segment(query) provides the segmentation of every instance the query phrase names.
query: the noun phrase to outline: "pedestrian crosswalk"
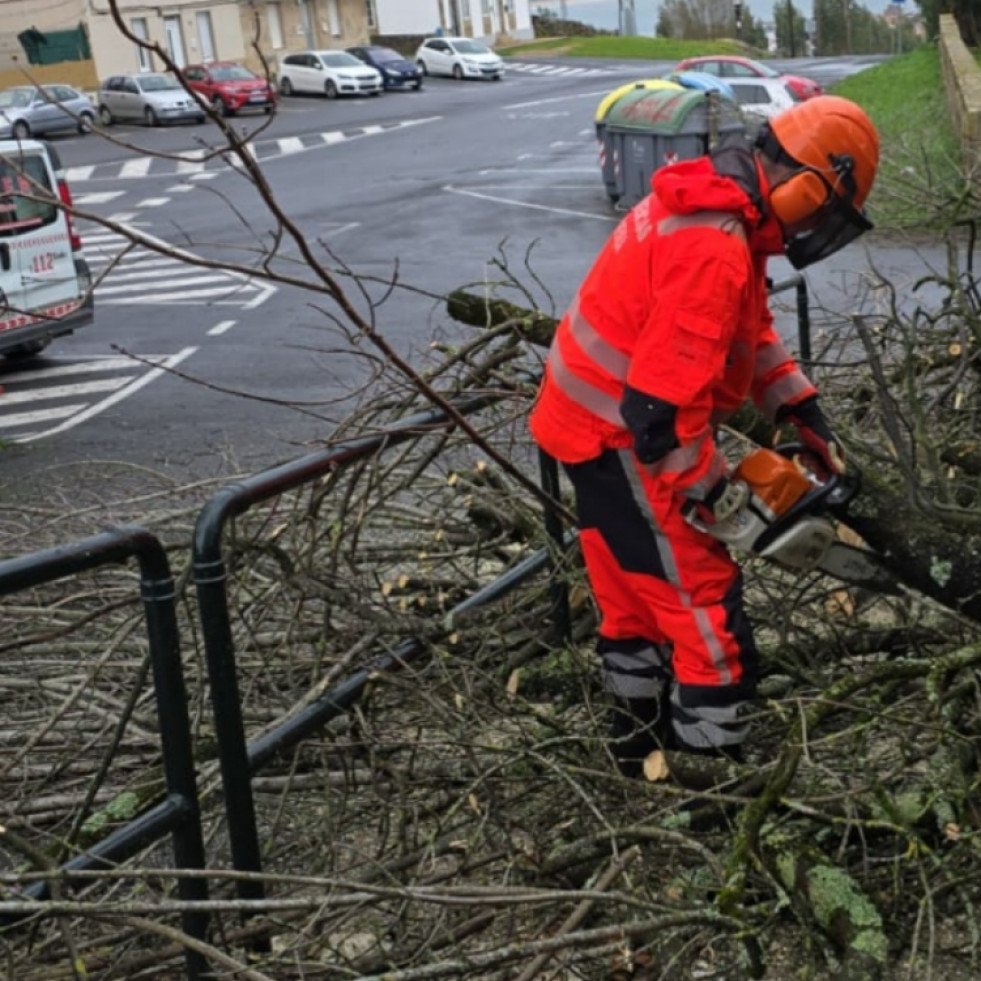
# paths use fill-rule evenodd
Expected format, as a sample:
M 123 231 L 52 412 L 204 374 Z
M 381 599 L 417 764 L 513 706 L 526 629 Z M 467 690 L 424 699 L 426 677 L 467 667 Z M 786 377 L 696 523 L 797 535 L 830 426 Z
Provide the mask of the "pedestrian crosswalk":
M 617 73 L 616 69 L 603 67 L 570 65 L 566 64 L 513 62 L 509 61 L 507 65 L 507 71 L 525 74 L 546 76 L 589 77 L 607 76 Z
M 148 304 L 189 304 L 227 308 L 254 309 L 275 292 L 275 287 L 242 273 L 194 265 L 191 254 L 136 229 L 141 244 L 136 244 L 126 235 L 96 226 L 81 230 L 86 253 L 95 281 L 94 293 L 97 307 Z
M 10 443 L 28 443 L 66 431 L 99 414 L 164 375 L 196 351 L 197 347 L 187 347 L 171 355 L 107 356 L 49 363 L 42 368 L 28 368 L 6 372 L 2 376 L 4 392 L 0 400 L 0 439 Z

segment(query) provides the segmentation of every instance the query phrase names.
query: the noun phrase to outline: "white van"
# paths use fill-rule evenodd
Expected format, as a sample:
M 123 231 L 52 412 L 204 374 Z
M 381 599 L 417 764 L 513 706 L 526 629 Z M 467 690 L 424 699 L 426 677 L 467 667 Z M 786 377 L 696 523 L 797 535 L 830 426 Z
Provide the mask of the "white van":
M 54 337 L 69 333 L 93 321 L 94 313 L 91 275 L 72 216 L 60 206 L 71 206 L 72 199 L 56 149 L 40 140 L 1 140 L 0 145 L 0 354 L 10 357 L 28 357 L 42 351 Z

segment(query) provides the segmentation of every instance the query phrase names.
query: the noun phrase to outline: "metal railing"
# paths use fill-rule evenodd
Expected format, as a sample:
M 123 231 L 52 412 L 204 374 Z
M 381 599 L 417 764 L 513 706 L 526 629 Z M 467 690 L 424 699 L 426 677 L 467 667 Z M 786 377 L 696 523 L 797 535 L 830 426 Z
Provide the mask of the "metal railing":
M 128 526 L 65 545 L 0 562 L 0 595 L 6 595 L 135 558 L 140 569 L 140 591 L 149 645 L 167 793 L 166 798 L 83 853 L 64 863 L 56 873 L 69 877 L 72 872 L 106 868 L 132 856 L 170 831 L 172 837 L 175 866 L 184 869 L 205 869 L 205 859 L 186 696 L 175 607 L 174 582 L 165 550 L 155 536 L 142 527 Z M 207 882 L 201 877 L 180 877 L 177 892 L 183 901 L 207 899 Z M 191 938 L 204 940 L 208 926 L 207 914 L 192 910 L 182 913 L 182 928 Z M 185 948 L 188 977 L 194 981 L 205 976 L 207 965 L 199 952 Z M 21 890 L 28 898 L 43 899 L 50 895 L 49 883 L 42 878 Z M 1 923 L 12 923 L 18 918 L 4 915 Z
M 319 697 L 300 712 L 251 744 L 246 743 L 226 585 L 227 575 L 222 549 L 223 533 L 229 519 L 247 511 L 252 506 L 317 479 L 338 466 L 358 461 L 405 441 L 454 425 L 452 418 L 439 409 L 418 414 L 373 437 L 353 441 L 298 459 L 226 486 L 201 510 L 195 527 L 193 567 L 208 672 L 233 865 L 237 871 L 261 872 L 261 852 L 250 776 L 274 756 L 297 743 L 355 704 L 372 674 L 399 670 L 426 648 L 418 639 L 410 638 Z M 466 611 L 502 596 L 545 566 L 549 560 L 548 550 L 539 551 L 494 583 L 470 596 L 445 615 L 447 625 Z M 246 876 L 235 885 L 241 899 L 260 899 L 264 894 L 263 882 Z M 466 415 L 498 399 L 493 396 L 480 396 L 454 403 L 454 410 Z

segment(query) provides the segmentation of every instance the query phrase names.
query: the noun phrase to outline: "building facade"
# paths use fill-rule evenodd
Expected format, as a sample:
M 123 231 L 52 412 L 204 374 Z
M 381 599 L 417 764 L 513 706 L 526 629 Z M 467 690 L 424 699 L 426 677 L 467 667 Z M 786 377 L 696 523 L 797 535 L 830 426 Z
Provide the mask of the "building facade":
M 373 21 L 372 32 L 383 37 L 396 36 L 428 36 L 440 31 L 448 35 L 471 36 L 493 44 L 503 37 L 519 39 L 534 37 L 529 0 L 364 0 Z
M 144 0 L 117 0 L 115 16 L 107 0 L 70 0 L 57 4 L 38 5 L 37 0 L 8 0 L 0 5 L 0 72 L 15 73 L 30 66 L 16 36 L 29 26 L 42 33 L 83 27 L 89 37 L 93 77 L 100 79 L 122 72 L 159 70 L 165 67 L 162 58 L 135 42 L 137 37 L 161 48 L 177 66 L 209 60 L 235 60 L 262 72 L 264 60 L 273 74 L 279 57 L 288 51 L 309 48 L 341 48 L 367 42 L 373 32 L 374 0 L 167 0 L 155 3 Z M 44 66 L 46 72 L 36 72 L 40 79 L 57 66 Z

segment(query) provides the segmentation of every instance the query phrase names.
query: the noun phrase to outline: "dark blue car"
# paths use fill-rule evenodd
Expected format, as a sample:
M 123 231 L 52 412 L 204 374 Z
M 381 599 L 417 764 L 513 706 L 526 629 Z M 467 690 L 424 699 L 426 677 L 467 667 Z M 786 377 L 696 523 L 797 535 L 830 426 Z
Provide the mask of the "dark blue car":
M 386 90 L 411 87 L 417 91 L 422 87 L 423 75 L 419 68 L 397 51 L 388 47 L 371 45 L 346 48 L 348 52 L 380 72 L 383 80 L 383 86 Z

